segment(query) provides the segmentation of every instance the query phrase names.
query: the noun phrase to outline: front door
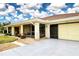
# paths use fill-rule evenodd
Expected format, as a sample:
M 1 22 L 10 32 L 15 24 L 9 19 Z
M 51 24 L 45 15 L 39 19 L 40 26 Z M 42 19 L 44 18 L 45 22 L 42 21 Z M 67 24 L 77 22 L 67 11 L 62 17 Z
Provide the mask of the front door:
M 56 38 L 57 40 L 58 36 L 58 25 L 57 24 L 55 25 L 50 25 L 50 38 Z

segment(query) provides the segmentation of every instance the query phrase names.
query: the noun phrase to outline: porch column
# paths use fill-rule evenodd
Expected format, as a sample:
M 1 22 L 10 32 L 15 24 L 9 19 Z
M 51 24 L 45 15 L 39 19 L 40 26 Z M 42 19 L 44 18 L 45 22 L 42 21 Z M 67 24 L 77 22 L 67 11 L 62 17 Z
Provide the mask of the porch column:
M 23 35 L 23 25 L 21 25 L 20 28 L 20 34 Z
M 50 38 L 50 24 L 45 24 L 45 36 L 46 38 Z
M 6 27 L 7 31 L 8 34 L 8 27 Z
M 38 23 L 36 23 L 34 24 L 35 28 L 34 26 L 35 30 L 35 40 L 39 40 L 40 38 L 40 28 L 39 30 L 40 24 Z
M 14 27 L 12 25 L 11 32 L 13 36 L 14 34 Z

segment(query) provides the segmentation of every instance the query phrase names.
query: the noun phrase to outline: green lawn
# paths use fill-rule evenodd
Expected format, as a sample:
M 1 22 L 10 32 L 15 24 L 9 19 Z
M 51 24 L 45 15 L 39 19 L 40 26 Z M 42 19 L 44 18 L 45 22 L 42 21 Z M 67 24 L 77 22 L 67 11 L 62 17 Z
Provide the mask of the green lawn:
M 7 43 L 12 42 L 16 40 L 16 38 L 8 36 L 0 36 L 0 44 L 5 43 Z

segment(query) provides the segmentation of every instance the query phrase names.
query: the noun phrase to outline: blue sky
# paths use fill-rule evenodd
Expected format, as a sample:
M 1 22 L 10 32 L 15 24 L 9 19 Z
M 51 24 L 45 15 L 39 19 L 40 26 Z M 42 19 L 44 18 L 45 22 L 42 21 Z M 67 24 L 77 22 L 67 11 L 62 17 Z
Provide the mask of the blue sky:
M 18 3 L 4 3 L 2 4 L 1 2 L 0 7 L 0 22 L 8 22 L 8 21 L 12 22 L 12 23 L 21 21 L 35 18 L 36 17 L 43 18 L 44 17 L 56 15 L 60 14 L 73 13 L 77 12 L 78 14 L 79 10 L 79 4 L 73 3 L 64 3 L 66 4 L 62 3 L 64 4 L 59 4 L 45 3 L 35 3 L 37 4 L 31 3 L 20 3 L 22 4 Z

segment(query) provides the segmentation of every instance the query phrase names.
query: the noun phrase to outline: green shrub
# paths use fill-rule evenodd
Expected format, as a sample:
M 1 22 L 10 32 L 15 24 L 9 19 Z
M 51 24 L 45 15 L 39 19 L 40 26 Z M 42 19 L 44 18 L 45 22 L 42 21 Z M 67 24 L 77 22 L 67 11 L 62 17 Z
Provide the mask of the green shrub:
M 27 36 L 23 35 L 19 37 L 22 39 L 27 38 L 25 37 Z
M 3 31 L 0 31 L 0 33 L 3 33 Z
M 11 33 L 5 33 L 5 35 L 7 35 L 11 36 Z
M 16 35 L 19 37 L 21 37 L 21 34 Z

